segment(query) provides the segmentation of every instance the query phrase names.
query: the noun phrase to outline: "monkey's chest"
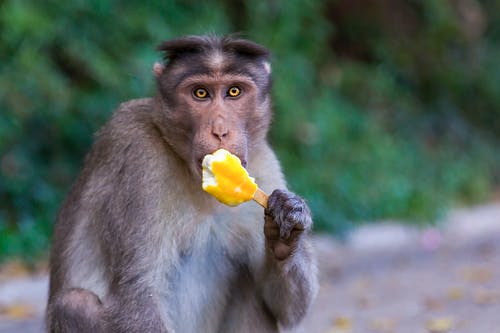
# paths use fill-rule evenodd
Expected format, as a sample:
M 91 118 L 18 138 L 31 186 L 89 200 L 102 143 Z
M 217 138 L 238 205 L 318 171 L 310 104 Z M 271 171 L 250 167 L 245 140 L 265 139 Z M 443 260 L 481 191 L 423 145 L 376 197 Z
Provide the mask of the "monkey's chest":
M 169 289 L 164 300 L 166 309 L 170 309 L 169 316 L 173 322 L 177 332 L 217 332 L 224 315 L 228 303 L 242 270 L 246 270 L 243 263 L 236 264 L 233 258 L 229 256 L 228 249 L 214 239 L 210 239 L 202 245 L 192 248 L 190 252 L 180 258 L 179 266 L 174 274 L 169 277 Z

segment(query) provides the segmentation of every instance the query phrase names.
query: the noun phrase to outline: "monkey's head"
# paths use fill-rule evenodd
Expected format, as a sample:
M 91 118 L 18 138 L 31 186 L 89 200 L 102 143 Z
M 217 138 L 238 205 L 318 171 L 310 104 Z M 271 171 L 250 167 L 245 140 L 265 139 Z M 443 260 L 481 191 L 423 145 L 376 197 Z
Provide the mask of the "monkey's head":
M 204 156 L 220 148 L 225 148 L 238 156 L 245 166 L 249 153 L 253 148 L 265 139 L 269 126 L 271 116 L 270 109 L 270 78 L 269 51 L 262 46 L 247 40 L 229 37 L 220 38 L 212 36 L 190 36 L 164 42 L 157 48 L 165 54 L 165 64 L 155 64 L 154 71 L 157 81 L 160 103 L 160 128 L 165 139 L 196 175 L 201 176 L 201 162 Z

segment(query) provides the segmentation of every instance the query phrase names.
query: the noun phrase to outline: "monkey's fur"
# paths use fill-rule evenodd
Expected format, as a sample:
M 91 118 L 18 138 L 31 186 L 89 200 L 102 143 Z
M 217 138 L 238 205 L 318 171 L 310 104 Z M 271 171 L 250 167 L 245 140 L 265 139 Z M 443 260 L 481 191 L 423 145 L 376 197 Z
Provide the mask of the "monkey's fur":
M 99 131 L 82 171 L 63 204 L 57 219 L 50 263 L 50 292 L 47 310 L 47 331 L 52 332 L 274 332 L 300 323 L 317 291 L 316 266 L 307 235 L 312 223 L 308 207 L 301 198 L 287 190 L 277 159 L 266 141 L 271 115 L 269 53 L 263 46 L 242 39 L 192 36 L 165 42 L 158 48 L 165 53 L 165 64 L 154 65 L 159 92 L 155 97 L 129 101 L 119 106 L 108 123 Z M 262 189 L 271 193 L 267 211 L 251 201 L 236 207 L 226 207 L 201 190 L 201 158 L 221 147 L 238 155 Z M 207 91 L 209 97 L 201 99 L 194 96 L 192 91 L 201 87 Z M 241 94 L 235 98 L 226 93 L 233 86 L 240 88 Z

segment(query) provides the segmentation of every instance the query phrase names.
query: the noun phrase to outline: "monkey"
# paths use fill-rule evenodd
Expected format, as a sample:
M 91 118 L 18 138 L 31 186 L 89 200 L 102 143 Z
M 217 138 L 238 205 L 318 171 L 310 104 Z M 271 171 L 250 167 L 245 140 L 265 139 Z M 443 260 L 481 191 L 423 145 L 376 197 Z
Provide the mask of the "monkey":
M 317 265 L 310 237 L 312 219 L 310 210 L 304 199 L 289 190 L 279 162 L 267 139 L 272 117 L 270 51 L 262 45 L 240 37 L 211 35 L 207 36 L 185 36 L 163 42 L 158 47 L 164 58 L 152 67 L 157 88 L 153 97 L 133 100 L 120 104 L 108 121 L 96 134 L 81 171 L 66 197 L 57 215 L 50 258 L 50 277 L 46 319 L 46 332 L 160 332 L 279 332 L 297 327 L 309 309 L 318 291 Z M 233 208 L 223 205 L 201 189 L 201 165 L 203 156 L 222 147 L 237 155 L 262 189 L 271 193 L 266 210 L 251 201 Z

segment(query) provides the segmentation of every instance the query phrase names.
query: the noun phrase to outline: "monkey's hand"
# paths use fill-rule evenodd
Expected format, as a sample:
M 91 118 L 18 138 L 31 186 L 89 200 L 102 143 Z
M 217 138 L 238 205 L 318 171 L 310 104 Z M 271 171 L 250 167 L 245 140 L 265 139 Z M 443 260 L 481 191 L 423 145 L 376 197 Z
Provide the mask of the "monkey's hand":
M 283 260 L 289 257 L 297 247 L 303 235 L 311 228 L 312 222 L 311 214 L 307 205 L 303 199 L 297 195 L 287 190 L 276 190 L 269 196 L 268 207 L 265 211 L 265 220 L 264 233 L 266 240 L 266 244 L 272 252 L 277 260 Z

